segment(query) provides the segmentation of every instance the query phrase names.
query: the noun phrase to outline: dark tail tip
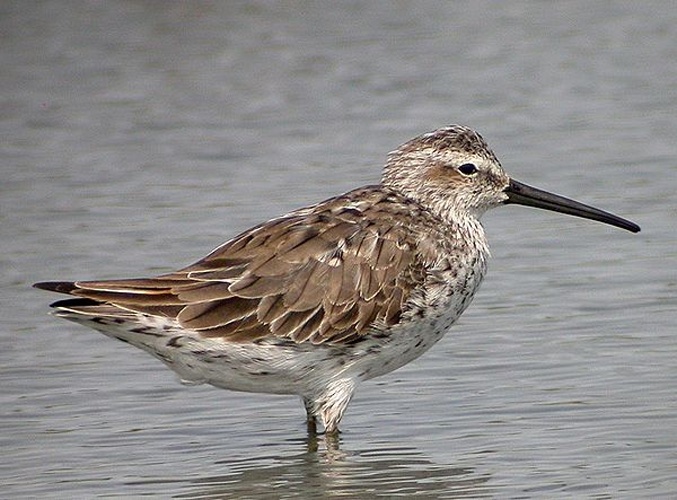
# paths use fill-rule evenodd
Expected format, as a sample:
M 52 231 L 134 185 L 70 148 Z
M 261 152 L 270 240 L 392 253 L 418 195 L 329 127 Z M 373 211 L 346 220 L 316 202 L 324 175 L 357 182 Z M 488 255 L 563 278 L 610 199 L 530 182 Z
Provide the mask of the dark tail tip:
M 68 294 L 72 293 L 77 287 L 74 282 L 60 281 L 52 281 L 48 282 L 40 282 L 33 284 L 33 287 L 44 290 Z
M 94 306 L 101 305 L 101 303 L 91 299 L 83 298 L 75 298 L 73 299 L 68 299 L 60 300 L 49 305 L 54 308 L 66 308 L 81 307 Z

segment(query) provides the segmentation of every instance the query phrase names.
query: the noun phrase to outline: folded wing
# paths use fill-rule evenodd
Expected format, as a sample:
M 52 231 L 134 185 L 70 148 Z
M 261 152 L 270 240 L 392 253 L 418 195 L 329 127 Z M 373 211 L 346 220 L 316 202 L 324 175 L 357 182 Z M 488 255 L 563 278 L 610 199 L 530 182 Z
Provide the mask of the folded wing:
M 353 209 L 335 210 L 330 206 L 313 212 L 299 211 L 256 227 L 231 240 L 197 263 L 174 273 L 146 279 L 44 283 L 37 286 L 114 306 L 127 313 L 131 311 L 174 318 L 185 328 L 197 331 L 204 336 L 244 342 L 272 336 L 287 338 L 297 342 L 328 343 L 350 342 L 359 338 L 371 328 L 384 328 L 397 323 L 419 273 L 420 263 L 414 262 L 414 237 L 398 225 Z

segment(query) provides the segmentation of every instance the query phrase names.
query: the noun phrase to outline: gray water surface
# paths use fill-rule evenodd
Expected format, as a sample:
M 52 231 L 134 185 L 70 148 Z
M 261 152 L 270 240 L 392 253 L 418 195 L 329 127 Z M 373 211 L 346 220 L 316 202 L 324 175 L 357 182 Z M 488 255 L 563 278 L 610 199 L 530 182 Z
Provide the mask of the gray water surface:
M 44 2 L 4 1 L 0 7 L 2 42 L 1 109 L 0 260 L 3 276 L 0 345 L 0 485 L 2 497 L 346 498 L 416 496 L 424 498 L 668 498 L 677 496 L 677 250 L 675 195 L 677 188 L 677 12 L 672 2 L 316 2 L 206 2 L 98 1 Z M 208 387 L 183 387 L 160 363 L 129 346 L 47 315 L 51 295 L 29 288 L 32 282 L 53 279 L 99 279 L 149 275 L 173 270 L 194 261 L 237 232 L 283 212 L 377 180 L 386 152 L 415 135 L 455 121 L 480 129 L 514 178 L 605 208 L 638 222 L 644 230 L 636 235 L 583 220 L 517 207 L 504 207 L 484 216 L 493 252 L 490 273 L 472 306 L 439 344 L 416 362 L 361 387 L 346 414 L 338 452 L 307 440 L 301 404 L 294 398 L 232 393 Z

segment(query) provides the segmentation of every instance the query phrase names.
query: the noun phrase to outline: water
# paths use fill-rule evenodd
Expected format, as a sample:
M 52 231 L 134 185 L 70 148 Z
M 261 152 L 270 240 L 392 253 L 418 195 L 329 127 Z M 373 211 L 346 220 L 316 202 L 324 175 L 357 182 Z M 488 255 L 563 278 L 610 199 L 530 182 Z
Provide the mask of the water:
M 677 188 L 675 103 L 677 99 L 677 12 L 669 1 L 632 5 L 628 2 L 456 2 L 390 3 L 42 2 L 5 1 L 2 6 L 2 178 L 0 195 L 2 288 L 0 477 L 3 498 L 51 497 L 307 498 L 417 495 L 424 498 L 493 497 L 664 498 L 677 496 L 677 346 L 675 342 L 677 266 L 674 195 Z M 484 217 L 494 254 L 489 275 L 472 306 L 441 343 L 417 362 L 361 387 L 347 413 L 339 452 L 306 440 L 301 404 L 293 398 L 242 394 L 176 384 L 173 374 L 140 351 L 45 314 L 51 297 L 28 286 L 36 280 L 139 276 L 169 271 L 195 260 L 228 237 L 271 216 L 378 179 L 385 153 L 410 137 L 451 122 L 461 122 L 481 130 L 516 179 L 586 201 L 639 222 L 643 230 L 638 236 L 589 222 L 517 207 L 502 208 Z

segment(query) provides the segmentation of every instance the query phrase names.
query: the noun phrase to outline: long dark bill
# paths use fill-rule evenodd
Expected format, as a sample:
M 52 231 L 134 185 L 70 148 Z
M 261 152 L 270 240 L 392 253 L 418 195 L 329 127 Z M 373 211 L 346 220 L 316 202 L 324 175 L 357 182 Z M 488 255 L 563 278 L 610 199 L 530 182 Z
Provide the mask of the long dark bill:
M 516 204 L 534 207 L 598 221 L 636 233 L 640 231 L 640 227 L 636 224 L 630 221 L 598 209 L 567 198 L 544 191 L 519 182 L 511 179 L 509 185 L 505 191 L 508 196 L 507 204 Z

